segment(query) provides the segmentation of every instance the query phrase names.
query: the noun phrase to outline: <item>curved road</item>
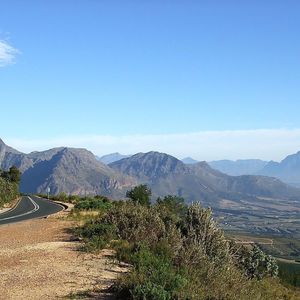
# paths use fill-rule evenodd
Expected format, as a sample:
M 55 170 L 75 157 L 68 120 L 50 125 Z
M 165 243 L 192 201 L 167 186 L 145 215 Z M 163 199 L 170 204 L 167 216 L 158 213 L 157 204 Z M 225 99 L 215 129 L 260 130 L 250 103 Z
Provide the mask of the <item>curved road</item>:
M 17 206 L 11 210 L 0 214 L 0 225 L 18 222 L 36 218 L 42 217 L 62 211 L 64 207 L 51 201 L 33 196 L 23 196 Z

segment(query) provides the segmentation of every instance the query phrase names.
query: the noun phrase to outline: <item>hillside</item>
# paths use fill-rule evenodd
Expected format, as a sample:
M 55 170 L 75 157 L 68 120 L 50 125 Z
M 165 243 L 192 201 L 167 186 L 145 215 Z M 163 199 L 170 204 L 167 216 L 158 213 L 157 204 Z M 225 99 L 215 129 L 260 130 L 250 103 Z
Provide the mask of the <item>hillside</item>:
M 263 168 L 257 173 L 262 175 L 276 177 L 289 184 L 295 186 L 300 187 L 300 151 L 295 154 L 290 155 L 280 162 L 281 163 L 271 161 Z

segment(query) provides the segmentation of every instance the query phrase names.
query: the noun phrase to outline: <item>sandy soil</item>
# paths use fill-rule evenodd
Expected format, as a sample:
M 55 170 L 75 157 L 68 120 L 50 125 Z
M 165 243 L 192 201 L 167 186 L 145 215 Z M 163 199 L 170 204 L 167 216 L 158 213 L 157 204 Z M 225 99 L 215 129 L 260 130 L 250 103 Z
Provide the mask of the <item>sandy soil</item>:
M 98 255 L 89 254 L 78 251 L 80 244 L 78 241 L 72 241 L 72 237 L 68 230 L 73 224 L 69 221 L 63 220 L 61 216 L 52 216 L 46 219 L 39 219 L 10 225 L 0 226 L 0 299 L 73 299 L 77 299 L 74 294 L 91 290 L 100 290 L 103 292 L 92 293 L 88 296 L 81 297 L 80 299 L 112 299 L 111 294 L 104 292 L 122 272 L 126 272 L 126 269 L 114 264 L 110 258 L 113 253 L 109 250 L 104 250 Z

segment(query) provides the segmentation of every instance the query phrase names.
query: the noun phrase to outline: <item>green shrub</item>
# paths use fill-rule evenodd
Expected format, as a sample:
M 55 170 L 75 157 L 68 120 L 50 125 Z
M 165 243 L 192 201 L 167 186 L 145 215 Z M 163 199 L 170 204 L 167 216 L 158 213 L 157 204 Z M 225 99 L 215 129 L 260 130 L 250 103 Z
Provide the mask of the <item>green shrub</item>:
M 128 197 L 132 202 L 145 206 L 150 206 L 151 202 L 151 190 L 146 186 L 148 185 L 139 185 L 128 191 L 127 190 L 126 197 Z
M 133 252 L 134 246 L 134 245 L 125 240 L 115 240 L 111 242 L 111 246 L 116 252 L 116 259 L 120 262 L 124 262 L 128 263 L 131 262 L 131 257 Z
M 0 207 L 1 207 L 5 204 L 9 203 L 14 200 L 19 196 L 19 192 L 18 190 L 19 188 L 17 183 L 13 182 L 11 182 L 8 180 L 0 177 Z
M 83 249 L 90 251 L 96 251 L 102 249 L 112 240 L 116 238 L 116 229 L 114 225 L 105 223 L 101 223 L 93 221 L 89 222 L 85 225 L 85 226 L 78 229 L 78 233 L 86 242 L 86 247 Z
M 157 209 L 165 223 L 166 224 L 171 223 L 176 224 L 180 223 L 185 216 L 187 212 L 188 207 L 184 204 L 184 199 L 180 197 L 168 195 L 169 196 L 167 196 L 163 198 L 158 198 L 156 204 Z
M 74 207 L 75 210 L 105 210 L 111 207 L 112 205 L 108 198 L 98 196 L 93 198 L 91 197 L 83 198 L 78 200 Z
M 186 279 L 173 265 L 171 259 L 164 255 L 162 256 L 154 254 L 148 247 L 141 247 L 137 252 L 133 254 L 131 260 L 133 264 L 133 268 L 129 274 L 119 282 L 118 295 L 123 297 L 127 294 L 129 299 L 155 299 L 159 300 L 172 299 L 176 299 L 176 295 L 182 290 L 187 283 Z
M 300 264 L 298 263 L 292 263 L 278 262 L 279 268 L 279 277 L 286 283 L 300 288 Z
M 166 236 L 166 229 L 164 223 L 154 208 L 152 207 L 149 208 L 141 205 L 128 202 L 123 203 L 115 206 L 107 212 L 107 213 L 101 220 L 101 218 L 96 222 L 104 222 L 110 224 L 114 224 L 116 228 L 116 232 L 119 239 L 126 240 L 132 243 L 136 243 L 142 241 L 150 245 L 157 243 L 162 237 Z

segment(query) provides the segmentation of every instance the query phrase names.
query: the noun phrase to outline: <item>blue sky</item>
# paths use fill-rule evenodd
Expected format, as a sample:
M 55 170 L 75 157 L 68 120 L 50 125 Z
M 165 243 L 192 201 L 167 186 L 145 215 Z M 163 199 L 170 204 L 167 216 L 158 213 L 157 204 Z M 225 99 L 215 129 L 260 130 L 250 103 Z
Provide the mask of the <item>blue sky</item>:
M 35 1 L 7 0 L 0 3 L 0 99 L 1 106 L 0 135 L 7 143 L 27 152 L 61 145 L 86 147 L 100 155 L 113 150 L 125 153 L 152 150 L 167 151 L 178 156 L 192 155 L 198 159 L 237 158 L 254 157 L 279 159 L 293 151 L 300 150 L 299 118 L 300 104 L 300 2 L 288 0 L 242 1 L 161 1 L 67 0 Z M 198 144 L 190 141 L 191 134 L 197 134 Z M 244 149 L 247 137 L 255 144 Z M 230 133 L 232 138 L 222 138 Z M 257 140 L 251 140 L 256 132 Z M 224 144 L 215 145 L 221 139 Z

